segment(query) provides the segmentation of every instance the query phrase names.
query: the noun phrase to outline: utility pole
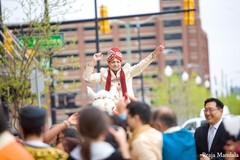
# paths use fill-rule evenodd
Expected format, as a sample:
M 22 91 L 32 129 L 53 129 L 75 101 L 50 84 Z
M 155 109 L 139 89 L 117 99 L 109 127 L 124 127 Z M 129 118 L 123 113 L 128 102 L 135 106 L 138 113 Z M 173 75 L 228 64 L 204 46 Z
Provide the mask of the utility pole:
M 95 13 L 95 20 L 94 18 L 95 24 L 95 33 L 96 41 L 95 39 L 96 45 L 96 53 L 100 52 L 99 51 L 99 31 L 98 27 L 99 28 L 98 24 L 99 20 L 97 14 L 97 0 L 94 0 L 94 5 L 95 9 L 94 7 Z M 100 72 L 100 62 L 98 59 L 97 64 L 97 72 Z M 97 85 L 97 90 L 100 90 L 101 87 L 99 83 Z
M 51 81 L 50 90 L 50 96 L 51 112 L 52 124 L 56 124 L 57 120 L 56 119 L 56 108 L 55 99 L 55 95 L 54 91 L 55 93 L 54 82 L 54 76 L 52 71 L 51 77 L 52 83 Z M 50 20 L 48 6 L 48 0 L 44 0 L 44 9 L 45 7 L 44 14 L 44 23 L 46 24 L 50 23 Z M 52 68 L 53 56 L 53 54 L 50 54 L 50 68 Z
M 55 98 L 54 89 L 55 91 L 54 84 L 54 76 L 52 72 L 51 76 L 51 80 L 52 80 L 50 87 L 50 96 L 51 104 L 50 102 L 51 106 L 51 112 L 52 124 L 56 124 L 57 120 L 56 119 L 56 111 Z M 50 67 L 52 67 L 52 60 L 53 58 L 51 54 L 50 59 Z
M 97 9 L 97 0 L 94 0 L 94 2 L 95 6 L 94 4 L 95 10 L 95 30 L 96 44 L 96 53 L 100 52 L 99 51 L 99 32 L 98 28 L 99 28 L 98 24 L 99 20 L 98 22 Z M 99 73 L 100 69 L 100 61 L 97 61 L 97 70 Z
M 0 1 L 0 32 L 1 30 L 3 34 L 3 25 L 2 12 L 1 0 Z M 3 38 L 4 37 L 0 36 L 0 40 L 3 44 Z M 2 54 L 2 53 L 1 52 L 1 54 Z

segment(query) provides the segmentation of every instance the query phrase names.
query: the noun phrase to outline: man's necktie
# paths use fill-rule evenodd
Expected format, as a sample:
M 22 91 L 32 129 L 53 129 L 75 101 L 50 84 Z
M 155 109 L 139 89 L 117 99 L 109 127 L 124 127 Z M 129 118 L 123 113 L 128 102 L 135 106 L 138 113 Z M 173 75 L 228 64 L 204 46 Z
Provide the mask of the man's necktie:
M 215 129 L 215 127 L 214 126 L 210 126 L 209 128 L 208 135 L 208 148 L 209 152 L 214 138 L 215 133 L 214 135 Z

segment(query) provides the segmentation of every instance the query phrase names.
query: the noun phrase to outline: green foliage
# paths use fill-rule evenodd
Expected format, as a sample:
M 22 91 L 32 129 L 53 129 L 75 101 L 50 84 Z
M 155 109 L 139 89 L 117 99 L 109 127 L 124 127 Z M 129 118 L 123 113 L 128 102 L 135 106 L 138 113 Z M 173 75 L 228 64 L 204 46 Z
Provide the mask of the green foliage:
M 198 116 L 203 105 L 205 99 L 210 97 L 211 95 L 209 90 L 204 87 L 200 85 L 200 86 L 196 85 L 195 82 L 196 74 L 193 73 L 187 82 L 183 82 L 181 79 L 179 75 L 175 74 L 168 78 L 162 74 L 160 74 L 161 79 L 159 83 L 154 83 L 153 90 L 154 97 L 156 97 L 153 101 L 153 107 L 162 106 L 168 106 L 173 108 L 177 115 L 180 123 L 181 123 L 187 119 Z
M 38 68 L 39 71 L 43 73 L 45 77 L 49 77 L 53 74 L 55 66 L 54 63 L 49 66 L 48 64 L 50 60 L 56 53 L 60 52 L 64 48 L 60 45 L 57 47 L 53 46 L 52 39 L 49 37 L 53 37 L 53 35 L 59 34 L 59 28 L 60 22 L 54 25 L 50 25 L 50 15 L 53 19 L 56 15 L 62 17 L 71 7 L 71 3 L 75 1 L 73 0 L 66 2 L 66 0 L 54 0 L 48 1 L 48 6 L 44 5 L 44 1 L 28 0 L 17 0 L 21 8 L 25 15 L 23 20 L 28 23 L 28 28 L 21 28 L 13 29 L 11 32 L 3 22 L 4 32 L 10 34 L 10 49 L 8 49 L 6 45 L 4 46 L 0 45 L 0 52 L 1 56 L 0 61 L 1 72 L 0 81 L 0 90 L 1 96 L 4 96 L 4 99 L 10 108 L 15 117 L 17 117 L 19 109 L 27 105 L 32 104 L 37 104 L 36 99 L 36 94 L 32 94 L 30 90 L 30 77 L 31 73 L 34 68 Z M 7 12 L 3 7 L 3 18 L 5 22 L 12 15 L 14 15 L 14 11 L 7 10 Z M 49 89 L 45 89 L 43 94 L 50 91 Z M 56 42 L 56 37 L 52 38 Z M 49 80 L 45 84 L 50 84 Z M 22 40 L 18 40 L 20 36 Z M 47 15 L 45 11 L 49 12 Z M 64 10 L 60 9 L 64 7 Z M 55 21 L 57 18 L 55 17 Z
M 238 115 L 240 115 L 240 100 L 237 99 L 237 94 L 231 93 L 229 96 L 225 97 L 220 97 L 219 99 L 227 106 L 228 106 L 229 109 L 231 114 Z

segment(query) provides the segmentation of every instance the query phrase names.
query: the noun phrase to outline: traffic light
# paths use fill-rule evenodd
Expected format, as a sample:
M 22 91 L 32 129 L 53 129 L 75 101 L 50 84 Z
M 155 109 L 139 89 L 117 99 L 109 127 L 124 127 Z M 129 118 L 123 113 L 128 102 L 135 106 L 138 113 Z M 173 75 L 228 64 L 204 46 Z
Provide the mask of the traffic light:
M 103 33 L 109 33 L 110 31 L 110 25 L 108 20 L 100 20 L 100 32 Z M 102 5 L 100 8 L 100 14 L 101 18 L 107 18 L 108 17 L 108 13 L 107 6 Z
M 194 16 L 194 11 L 190 11 L 188 12 L 184 12 L 184 24 L 187 25 L 194 25 L 194 19 L 195 21 Z M 194 9 L 194 0 L 184 0 L 184 9 Z
M 4 37 L 5 35 L 4 41 L 4 45 L 9 52 L 12 53 L 12 49 L 11 46 L 13 43 L 13 41 L 8 32 L 4 32 Z

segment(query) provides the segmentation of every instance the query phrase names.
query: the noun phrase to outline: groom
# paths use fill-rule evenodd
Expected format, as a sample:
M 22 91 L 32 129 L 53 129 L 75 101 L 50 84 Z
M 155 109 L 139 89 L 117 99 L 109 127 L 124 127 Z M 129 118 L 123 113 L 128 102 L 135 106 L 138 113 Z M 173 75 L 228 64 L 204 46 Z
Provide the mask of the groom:
M 101 68 L 99 73 L 94 73 L 94 67 L 97 61 L 101 60 L 102 58 L 102 53 L 95 53 L 93 56 L 93 60 L 89 63 L 87 64 L 82 77 L 85 80 L 92 83 L 101 83 L 103 87 L 104 86 L 106 91 L 114 90 L 114 98 L 115 102 L 117 102 L 119 98 L 126 95 L 126 93 L 130 96 L 134 96 L 132 85 L 132 78 L 142 73 L 156 58 L 156 56 L 162 53 L 164 49 L 165 44 L 161 44 L 150 54 L 136 65 L 132 66 L 131 67 L 129 63 L 126 63 L 123 67 L 122 64 L 122 54 L 120 49 L 116 47 L 111 48 L 108 53 L 107 55 L 107 59 L 108 67 L 106 68 Z

